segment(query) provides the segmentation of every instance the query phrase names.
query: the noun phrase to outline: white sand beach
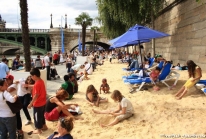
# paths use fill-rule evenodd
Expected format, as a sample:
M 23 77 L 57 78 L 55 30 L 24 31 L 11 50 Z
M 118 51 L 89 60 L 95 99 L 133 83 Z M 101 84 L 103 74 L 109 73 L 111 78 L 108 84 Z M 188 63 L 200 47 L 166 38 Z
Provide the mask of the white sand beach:
M 71 133 L 75 139 L 158 139 L 163 138 L 167 135 L 176 135 L 182 138 L 186 138 L 187 135 L 206 135 L 206 125 L 203 123 L 206 119 L 206 97 L 202 91 L 192 88 L 189 93 L 180 100 L 175 99 L 174 95 L 185 82 L 188 78 L 188 74 L 187 71 L 178 71 L 181 76 L 176 86 L 170 91 L 164 84 L 160 84 L 160 91 L 153 91 L 152 86 L 146 91 L 142 91 L 131 94 L 127 85 L 123 84 L 122 77 L 126 73 L 121 69 L 127 65 L 116 63 L 110 64 L 107 60 L 103 66 L 98 66 L 96 71 L 91 75 L 89 76 L 90 80 L 85 80 L 79 84 L 79 91 L 71 101 L 65 101 L 65 103 L 78 103 L 83 113 L 81 116 L 85 120 L 78 120 L 74 122 L 74 128 Z M 110 98 L 112 91 L 117 89 L 121 91 L 122 94 L 132 102 L 135 112 L 134 116 L 111 127 L 102 128 L 99 124 L 102 123 L 108 123 L 115 117 L 108 115 L 100 115 L 92 113 L 92 109 L 101 110 L 117 106 L 117 103 Z M 109 103 L 101 103 L 99 107 L 91 106 L 86 102 L 85 95 L 86 89 L 88 85 L 92 84 L 99 90 L 102 78 L 106 78 L 111 89 L 109 94 L 100 94 L 100 96 L 109 98 Z M 56 122 L 47 122 L 49 129 L 40 135 L 34 135 L 28 136 L 26 133 L 34 129 L 34 125 L 22 126 L 25 133 L 25 138 L 44 139 L 57 129 L 56 126 Z M 60 88 L 58 81 L 52 81 L 56 83 L 56 89 Z M 204 71 L 202 79 L 206 79 L 206 74 Z M 55 85 L 51 82 L 47 82 L 48 86 Z M 174 79 L 168 83 L 172 86 Z M 51 95 L 56 92 L 47 92 Z M 58 68 L 65 67 L 65 65 L 57 67 Z

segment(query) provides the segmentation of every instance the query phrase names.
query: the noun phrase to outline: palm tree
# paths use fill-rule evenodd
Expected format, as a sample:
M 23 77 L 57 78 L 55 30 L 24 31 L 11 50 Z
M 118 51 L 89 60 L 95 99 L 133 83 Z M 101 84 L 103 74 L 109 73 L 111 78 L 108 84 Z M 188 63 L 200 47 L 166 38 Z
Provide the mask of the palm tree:
M 85 47 L 85 43 L 86 29 L 87 27 L 92 25 L 93 19 L 87 14 L 89 13 L 83 12 L 79 15 L 79 16 L 75 18 L 75 24 L 77 25 L 81 25 L 82 27 L 82 56 L 84 56 Z
M 20 2 L 21 17 L 22 31 L 22 38 L 24 54 L 25 64 L 25 71 L 30 71 L 31 67 L 31 62 L 30 47 L 29 33 L 28 22 L 28 7 L 27 0 L 19 0 Z
M 93 50 L 95 50 L 95 45 L 97 45 L 97 41 L 99 38 L 98 34 L 95 32 L 100 30 L 99 27 L 95 26 L 94 26 L 91 27 L 91 32 L 94 32 L 94 36 L 92 37 L 94 37 L 93 42 Z

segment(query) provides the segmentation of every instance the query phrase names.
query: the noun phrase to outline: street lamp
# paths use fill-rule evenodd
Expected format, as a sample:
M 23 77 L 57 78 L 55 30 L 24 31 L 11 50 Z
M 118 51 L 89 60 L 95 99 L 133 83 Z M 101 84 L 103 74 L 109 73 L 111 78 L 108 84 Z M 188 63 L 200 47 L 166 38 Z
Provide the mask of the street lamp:
M 53 28 L 52 19 L 52 14 L 50 15 L 51 17 L 51 21 L 50 28 Z
M 67 14 L 65 14 L 65 28 L 67 28 Z

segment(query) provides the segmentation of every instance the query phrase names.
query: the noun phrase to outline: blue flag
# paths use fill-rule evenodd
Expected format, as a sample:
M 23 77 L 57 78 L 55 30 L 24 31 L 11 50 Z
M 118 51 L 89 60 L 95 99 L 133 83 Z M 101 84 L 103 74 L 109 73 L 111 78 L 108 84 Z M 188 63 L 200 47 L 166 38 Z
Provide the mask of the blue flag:
M 78 44 L 78 50 L 81 51 L 82 51 L 82 47 L 80 35 L 80 31 L 79 29 L 79 33 Z
M 61 27 L 61 52 L 64 53 L 64 38 L 63 29 Z

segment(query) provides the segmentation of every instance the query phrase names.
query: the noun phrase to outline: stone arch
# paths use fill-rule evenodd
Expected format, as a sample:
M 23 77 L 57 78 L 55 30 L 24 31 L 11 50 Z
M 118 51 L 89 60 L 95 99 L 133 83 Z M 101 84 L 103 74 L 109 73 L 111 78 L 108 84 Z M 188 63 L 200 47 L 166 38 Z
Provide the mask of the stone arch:
M 2 53 L 6 55 L 9 54 L 15 54 L 16 51 L 20 49 L 18 48 L 13 48 L 6 50 Z
M 110 46 L 109 44 L 103 42 L 99 42 L 98 40 L 97 45 L 102 47 L 106 50 L 108 50 Z M 71 52 L 76 48 L 78 47 L 78 43 L 74 45 L 73 44 L 74 47 L 69 51 Z M 93 44 L 93 41 L 88 41 L 86 42 L 84 43 L 86 44 Z

